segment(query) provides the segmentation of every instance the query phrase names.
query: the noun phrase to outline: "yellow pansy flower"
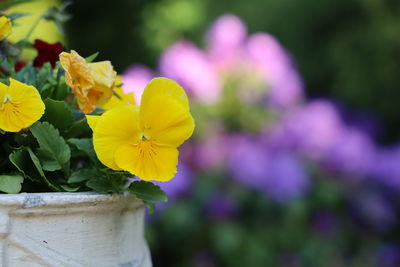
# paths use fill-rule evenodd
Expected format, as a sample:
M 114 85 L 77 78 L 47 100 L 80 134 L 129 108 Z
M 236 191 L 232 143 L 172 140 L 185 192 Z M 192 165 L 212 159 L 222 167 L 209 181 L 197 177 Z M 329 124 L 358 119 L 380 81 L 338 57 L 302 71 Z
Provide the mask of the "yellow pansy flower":
M 116 87 L 114 87 L 113 91 L 114 93 L 110 100 L 106 103 L 100 106 L 102 108 L 106 110 L 125 105 L 136 105 L 134 95 L 133 93 L 125 93 L 122 86 L 122 81 L 120 76 L 117 76 L 116 81 Z
M 175 82 L 166 78 L 155 78 L 145 87 L 141 100 L 141 106 L 127 105 L 117 107 L 107 111 L 100 116 L 86 116 L 89 124 L 93 131 L 93 142 L 95 151 L 100 161 L 105 165 L 114 170 L 125 170 L 145 180 L 169 181 L 175 174 L 178 161 L 178 147 L 193 134 L 194 126 L 194 121 L 190 113 L 188 99 L 184 90 Z
M 5 16 L 0 16 L 0 41 L 6 38 L 10 33 L 12 28 L 11 21 L 10 19 Z
M 90 113 L 96 108 L 96 104 L 103 105 L 111 99 L 116 78 L 116 74 L 110 61 L 105 61 L 90 63 L 86 63 L 85 59 L 79 55 L 76 51 L 72 50 L 70 53 L 64 52 L 60 54 L 60 63 L 66 72 L 65 76 L 67 85 L 72 89 L 78 101 L 78 106 L 81 111 L 85 113 Z
M 35 122 L 40 119 L 44 112 L 45 106 L 37 90 L 32 86 L 27 85 L 10 78 L 10 85 L 8 86 L 0 82 L 0 129 L 9 132 L 17 132 L 32 125 Z

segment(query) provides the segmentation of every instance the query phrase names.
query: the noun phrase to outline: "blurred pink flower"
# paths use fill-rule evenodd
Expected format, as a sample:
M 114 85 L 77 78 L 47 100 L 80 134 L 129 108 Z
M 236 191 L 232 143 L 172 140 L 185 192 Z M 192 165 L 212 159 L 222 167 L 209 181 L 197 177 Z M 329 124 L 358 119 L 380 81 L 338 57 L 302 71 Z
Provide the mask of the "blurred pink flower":
M 197 166 L 201 169 L 205 170 L 225 168 L 227 159 L 229 144 L 229 136 L 222 132 L 217 133 L 208 133 L 209 136 L 204 140 L 199 143 L 196 149 L 197 157 L 196 155 L 197 162 Z
M 209 61 L 206 54 L 191 43 L 186 41 L 181 41 L 176 43 L 164 51 L 159 62 L 159 68 L 161 75 L 175 80 L 183 86 L 192 97 L 204 104 L 212 104 L 218 101 L 221 93 L 221 89 L 218 78 L 213 66 Z
M 141 100 L 141 96 L 145 87 L 150 80 L 155 76 L 152 71 L 148 67 L 141 65 L 133 65 L 126 69 L 122 75 L 123 89 L 125 93 L 130 93 L 131 91 L 134 95 L 136 103 L 139 105 Z
M 239 17 L 230 14 L 219 17 L 210 27 L 206 35 L 207 50 L 203 51 L 188 41 L 179 41 L 164 51 L 159 62 L 159 69 L 162 75 L 177 80 L 186 89 L 193 98 L 204 104 L 215 104 L 220 99 L 225 85 L 229 84 L 235 86 L 238 99 L 245 104 L 252 104 L 256 101 L 266 101 L 272 108 L 279 109 L 290 107 L 297 104 L 303 100 L 303 83 L 294 65 L 290 56 L 276 39 L 272 35 L 265 33 L 257 33 L 247 37 L 246 27 Z
M 277 107 L 286 107 L 291 106 L 303 99 L 303 83 L 293 64 L 291 58 L 278 41 L 272 35 L 265 33 L 257 33 L 250 36 L 247 41 L 245 46 L 246 56 L 254 69 L 260 70 L 269 88 L 269 94 L 268 98 L 271 104 Z
M 232 64 L 234 60 L 238 57 L 246 40 L 247 32 L 245 24 L 236 16 L 229 14 L 219 17 L 210 27 L 206 35 L 206 39 L 208 52 L 212 61 L 217 65 L 217 68 L 226 67 L 226 65 Z

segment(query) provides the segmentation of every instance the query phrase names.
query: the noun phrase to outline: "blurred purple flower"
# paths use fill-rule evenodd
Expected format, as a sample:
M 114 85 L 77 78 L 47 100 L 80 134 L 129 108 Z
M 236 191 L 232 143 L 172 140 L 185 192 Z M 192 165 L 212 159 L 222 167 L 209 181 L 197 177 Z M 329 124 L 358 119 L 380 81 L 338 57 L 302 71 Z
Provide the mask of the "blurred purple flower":
M 286 202 L 304 195 L 308 189 L 310 184 L 309 178 L 303 165 L 296 157 L 288 153 L 279 153 L 271 156 L 269 161 L 266 180 L 266 190 L 273 199 L 280 202 Z
M 232 217 L 235 213 L 237 208 L 232 198 L 225 194 L 221 193 L 215 195 L 209 199 L 207 204 L 206 205 L 206 211 L 209 217 L 219 220 L 228 219 Z
M 153 183 L 160 186 L 162 190 L 164 190 L 168 196 L 169 199 L 173 199 L 187 193 L 191 186 L 192 182 L 192 174 L 190 169 L 186 167 L 183 163 L 179 163 L 177 168 L 177 172 L 175 176 L 170 180 L 166 182 L 152 181 L 152 183 Z
M 374 164 L 372 166 L 372 171 L 371 171 L 373 179 L 374 179 L 382 184 L 386 185 L 391 188 L 398 190 L 400 189 L 400 144 L 391 148 L 382 148 L 376 152 L 374 160 Z
M 246 55 L 253 66 L 253 69 L 257 69 L 261 71 L 266 83 L 269 88 L 268 97 L 270 104 L 276 107 L 289 107 L 299 102 L 303 99 L 303 83 L 293 64 L 291 58 L 278 41 L 272 35 L 265 33 L 257 33 L 250 36 L 245 46 Z
M 282 124 L 275 132 L 274 139 L 282 145 L 291 148 L 295 148 L 301 153 L 315 160 L 320 160 L 324 158 L 329 150 L 337 139 L 341 133 L 343 125 L 335 108 L 330 102 L 323 100 L 314 100 L 298 109 L 294 110 L 283 119 Z
M 355 209 L 356 215 L 360 216 L 361 220 L 366 223 L 370 226 L 379 231 L 385 231 L 392 227 L 396 221 L 396 211 L 389 200 L 383 195 L 381 193 L 368 191 L 364 191 L 353 194 L 351 204 Z
M 259 138 L 254 138 L 244 135 L 238 135 L 230 140 L 230 162 L 229 166 L 233 176 L 238 182 L 257 190 L 261 190 L 267 192 L 275 201 L 284 202 L 299 197 L 305 193 L 309 186 L 309 179 L 304 168 L 296 157 L 286 152 L 281 151 L 273 153 L 269 149 Z
M 212 65 L 209 61 L 206 54 L 191 43 L 186 41 L 181 41 L 176 43 L 163 52 L 159 64 L 160 73 L 164 76 L 175 80 L 185 88 L 189 94 L 202 103 L 207 104 L 212 104 L 218 101 L 221 93 L 221 89 L 217 75 Z
M 194 255 L 192 265 L 194 267 L 214 267 L 216 266 L 216 262 L 215 259 L 211 253 L 206 251 L 199 251 Z
M 370 173 L 374 162 L 375 152 L 375 147 L 370 137 L 357 129 L 353 128 L 345 128 L 332 144 L 327 156 L 328 165 L 336 170 L 346 173 L 358 175 L 360 177 L 364 177 Z
M 376 253 L 376 266 L 389 267 L 395 267 L 400 266 L 400 246 L 395 244 L 391 244 L 389 243 L 390 244 L 385 244 L 378 249 Z
M 123 89 L 125 93 L 130 93 L 131 91 L 134 95 L 136 103 L 139 105 L 141 100 L 141 96 L 145 87 L 150 80 L 155 76 L 150 69 L 145 66 L 141 65 L 133 65 L 126 69 L 122 75 Z
M 326 212 L 320 212 L 316 214 L 313 218 L 313 222 L 312 223 L 315 230 L 321 234 L 325 235 L 329 235 L 334 233 L 335 232 L 338 225 L 337 224 L 337 219 L 335 215 L 333 213 L 324 211 Z
M 265 189 L 266 181 L 266 176 L 269 166 L 268 166 L 270 159 L 268 153 L 264 147 L 260 145 L 258 141 L 249 137 L 249 136 L 243 134 L 239 134 L 231 138 L 229 148 L 229 167 L 234 179 L 235 179 L 240 183 L 250 187 L 251 188 L 261 190 Z

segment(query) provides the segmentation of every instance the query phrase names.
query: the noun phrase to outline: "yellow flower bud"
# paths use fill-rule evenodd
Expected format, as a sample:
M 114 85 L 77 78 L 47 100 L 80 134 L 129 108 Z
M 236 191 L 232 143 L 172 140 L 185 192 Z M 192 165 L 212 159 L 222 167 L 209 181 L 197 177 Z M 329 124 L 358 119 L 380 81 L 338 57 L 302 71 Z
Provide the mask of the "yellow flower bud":
M 70 87 L 77 98 L 79 109 L 85 113 L 90 113 L 96 108 L 96 104 L 102 105 L 106 103 L 112 98 L 116 77 L 116 73 L 113 69 L 113 67 L 109 61 L 104 61 L 92 63 L 87 63 L 84 58 L 79 55 L 76 51 L 71 50 L 71 53 L 64 52 L 60 54 L 60 62 L 66 73 L 66 84 Z

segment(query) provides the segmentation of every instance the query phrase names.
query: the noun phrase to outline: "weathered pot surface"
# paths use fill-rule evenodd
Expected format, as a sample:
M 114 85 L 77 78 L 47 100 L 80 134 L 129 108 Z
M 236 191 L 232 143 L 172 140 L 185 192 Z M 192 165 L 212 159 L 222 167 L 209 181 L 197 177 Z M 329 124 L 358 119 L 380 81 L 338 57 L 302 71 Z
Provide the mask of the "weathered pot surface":
M 130 267 L 146 267 L 151 266 L 150 254 L 144 236 L 144 207 L 142 202 L 133 197 L 118 195 L 110 195 L 87 192 L 81 193 L 36 193 L 0 194 L 0 262 L 2 267 L 69 266 L 77 267 L 84 266 L 109 267 L 113 266 Z

